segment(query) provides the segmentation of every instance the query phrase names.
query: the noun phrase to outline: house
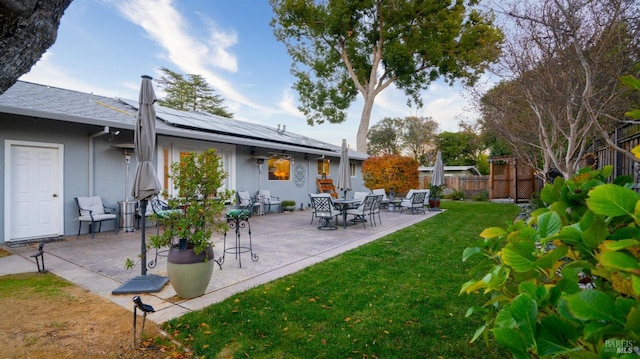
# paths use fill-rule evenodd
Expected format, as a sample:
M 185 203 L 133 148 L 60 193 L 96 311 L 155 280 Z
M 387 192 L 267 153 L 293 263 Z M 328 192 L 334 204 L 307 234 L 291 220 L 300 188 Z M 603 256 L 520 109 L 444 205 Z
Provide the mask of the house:
M 0 242 L 6 242 L 55 237 L 78 233 L 78 213 L 74 197 L 97 195 L 114 208 L 119 201 L 131 201 L 130 190 L 137 162 L 132 153 L 133 133 L 138 105 L 137 101 L 112 98 L 20 81 L 0 96 L 0 139 L 4 145 L 0 150 L 0 161 L 4 175 L 0 179 L 0 204 L 4 210 L 0 220 Z M 167 171 L 171 163 L 179 160 L 181 153 L 215 148 L 223 160 L 228 175 L 223 188 L 254 193 L 260 188 L 268 189 L 282 200 L 291 199 L 307 207 L 310 193 L 318 193 L 316 181 L 323 173 L 337 178 L 340 153 L 340 147 L 286 131 L 284 126 L 275 128 L 201 113 L 180 111 L 156 105 L 157 150 L 154 164 L 163 188 L 173 191 Z M 349 150 L 353 191 L 365 190 L 360 169 L 368 155 Z M 102 230 L 113 230 L 116 224 L 104 222 Z
M 443 166 L 445 176 L 477 176 L 481 175 L 477 168 L 474 166 Z M 422 182 L 423 177 L 431 177 L 434 167 L 432 166 L 429 167 L 421 166 L 417 169 Z

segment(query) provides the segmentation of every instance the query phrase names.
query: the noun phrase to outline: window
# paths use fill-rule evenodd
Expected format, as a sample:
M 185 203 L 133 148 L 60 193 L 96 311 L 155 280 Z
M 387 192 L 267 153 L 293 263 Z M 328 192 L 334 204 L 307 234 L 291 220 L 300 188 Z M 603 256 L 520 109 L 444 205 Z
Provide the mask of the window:
M 317 162 L 317 175 L 321 176 L 324 175 L 329 176 L 330 174 L 330 160 L 328 159 L 319 159 Z
M 275 154 L 277 155 L 270 155 L 268 162 L 268 180 L 290 180 L 291 168 L 291 157 L 288 155 Z
M 352 177 L 356 177 L 356 166 L 354 162 L 350 162 L 349 164 L 350 170 L 350 176 Z

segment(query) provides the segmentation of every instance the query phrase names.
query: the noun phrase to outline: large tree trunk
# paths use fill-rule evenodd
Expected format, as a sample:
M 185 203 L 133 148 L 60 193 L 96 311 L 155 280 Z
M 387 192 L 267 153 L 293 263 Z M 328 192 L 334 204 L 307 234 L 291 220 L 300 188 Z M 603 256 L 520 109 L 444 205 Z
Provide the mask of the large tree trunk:
M 375 95 L 371 93 L 369 96 L 364 98 L 364 104 L 363 109 L 361 115 L 360 123 L 358 128 L 356 140 L 356 148 L 358 152 L 367 153 L 367 136 L 369 128 L 372 109 L 374 103 Z
M 0 94 L 13 85 L 21 75 L 27 73 L 47 49 L 55 43 L 58 28 L 60 23 L 60 19 L 72 0 L 0 0 Z

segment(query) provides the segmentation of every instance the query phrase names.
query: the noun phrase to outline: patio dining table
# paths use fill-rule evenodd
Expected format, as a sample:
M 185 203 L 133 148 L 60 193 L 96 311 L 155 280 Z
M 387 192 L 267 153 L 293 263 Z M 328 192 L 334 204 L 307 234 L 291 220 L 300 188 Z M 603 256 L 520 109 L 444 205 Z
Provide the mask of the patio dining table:
M 346 230 L 347 222 L 347 211 L 348 209 L 357 207 L 361 202 L 361 200 L 353 199 L 334 199 L 333 202 L 334 206 L 339 209 L 342 215 L 343 219 L 343 226 Z

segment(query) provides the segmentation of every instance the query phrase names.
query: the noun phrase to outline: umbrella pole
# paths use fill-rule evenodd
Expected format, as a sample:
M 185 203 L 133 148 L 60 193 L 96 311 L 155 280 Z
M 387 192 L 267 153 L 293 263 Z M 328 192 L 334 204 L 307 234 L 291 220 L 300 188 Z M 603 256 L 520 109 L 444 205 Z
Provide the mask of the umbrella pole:
M 144 199 L 140 201 L 142 222 L 141 239 L 141 275 L 146 275 L 147 268 L 146 247 L 146 235 L 145 231 L 146 227 L 146 211 L 148 203 L 148 199 Z

